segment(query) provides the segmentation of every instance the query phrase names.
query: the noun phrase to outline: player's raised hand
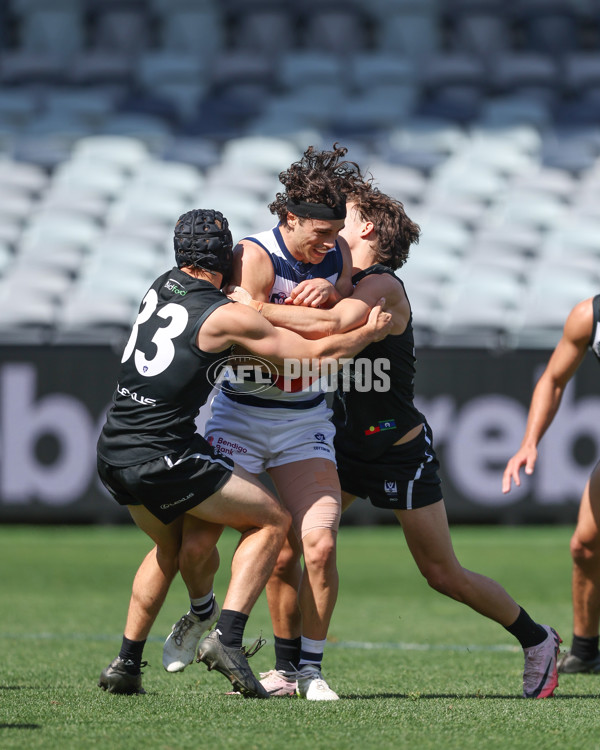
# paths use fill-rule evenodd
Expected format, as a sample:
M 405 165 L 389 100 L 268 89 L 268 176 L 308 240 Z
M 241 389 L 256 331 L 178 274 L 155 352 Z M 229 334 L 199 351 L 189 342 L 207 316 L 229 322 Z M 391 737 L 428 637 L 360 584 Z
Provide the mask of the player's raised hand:
M 505 494 L 509 492 L 512 486 L 512 481 L 514 481 L 515 486 L 519 487 L 521 485 L 520 474 L 520 469 L 525 465 L 525 474 L 529 475 L 533 474 L 534 469 L 538 453 L 536 447 L 521 448 L 508 462 L 503 475 L 502 484 L 502 492 Z

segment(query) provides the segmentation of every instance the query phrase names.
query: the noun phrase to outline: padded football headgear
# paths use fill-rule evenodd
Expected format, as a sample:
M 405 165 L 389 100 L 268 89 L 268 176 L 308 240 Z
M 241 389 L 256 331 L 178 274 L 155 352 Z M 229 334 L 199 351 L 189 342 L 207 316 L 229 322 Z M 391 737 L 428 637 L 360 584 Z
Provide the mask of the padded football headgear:
M 189 266 L 219 272 L 223 275 L 223 284 L 227 283 L 228 279 L 231 274 L 233 261 L 233 244 L 228 222 L 221 212 L 209 209 L 194 209 L 180 216 L 175 226 L 174 235 L 174 243 L 175 255 L 178 268 Z

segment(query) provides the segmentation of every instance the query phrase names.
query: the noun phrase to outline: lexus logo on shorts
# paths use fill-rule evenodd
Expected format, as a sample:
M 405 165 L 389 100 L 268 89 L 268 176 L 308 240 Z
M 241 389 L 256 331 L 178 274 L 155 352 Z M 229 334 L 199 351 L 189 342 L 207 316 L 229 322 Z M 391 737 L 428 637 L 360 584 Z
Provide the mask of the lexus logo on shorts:
M 262 392 L 272 386 L 279 374 L 274 365 L 264 358 L 250 354 L 239 356 L 226 356 L 215 362 L 207 369 L 207 379 L 209 383 L 219 390 L 232 390 L 239 386 L 243 386 L 243 392 L 247 394 L 254 394 Z

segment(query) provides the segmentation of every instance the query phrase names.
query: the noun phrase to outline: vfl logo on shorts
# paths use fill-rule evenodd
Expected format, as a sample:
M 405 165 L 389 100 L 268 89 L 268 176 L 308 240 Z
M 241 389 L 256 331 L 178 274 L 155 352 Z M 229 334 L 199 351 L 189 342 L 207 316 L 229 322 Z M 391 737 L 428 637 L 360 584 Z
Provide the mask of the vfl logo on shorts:
M 287 296 L 284 292 L 279 292 L 271 295 L 270 300 L 271 303 L 278 304 L 284 304 L 285 300 Z
M 384 489 L 387 495 L 397 495 L 398 491 L 397 482 L 393 480 L 384 480 Z
M 314 436 L 315 440 L 318 441 L 316 444 L 313 444 L 313 450 L 321 451 L 326 452 L 330 455 L 332 452 L 330 446 L 322 443 L 326 443 L 326 436 L 322 433 L 315 433 Z

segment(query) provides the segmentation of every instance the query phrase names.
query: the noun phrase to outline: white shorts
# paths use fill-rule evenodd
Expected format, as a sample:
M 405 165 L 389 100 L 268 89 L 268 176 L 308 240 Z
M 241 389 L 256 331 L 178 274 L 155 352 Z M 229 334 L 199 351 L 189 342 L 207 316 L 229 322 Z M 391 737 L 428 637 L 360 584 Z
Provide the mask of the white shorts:
M 333 445 L 335 429 L 330 419 L 332 412 L 324 402 L 307 410 L 298 410 L 250 406 L 234 402 L 220 391 L 212 402 L 212 415 L 206 424 L 205 437 L 214 449 L 231 458 L 249 472 L 257 475 L 269 468 L 311 458 L 322 458 L 330 460 L 335 464 L 335 451 Z

